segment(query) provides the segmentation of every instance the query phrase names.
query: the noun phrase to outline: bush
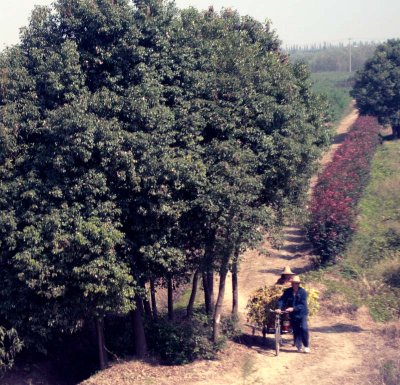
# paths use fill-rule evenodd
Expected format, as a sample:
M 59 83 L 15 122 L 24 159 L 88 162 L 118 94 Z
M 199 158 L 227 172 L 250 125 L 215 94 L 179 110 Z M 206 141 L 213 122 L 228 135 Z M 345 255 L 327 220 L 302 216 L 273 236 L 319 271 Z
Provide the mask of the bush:
M 200 313 L 194 313 L 193 318 L 180 321 L 172 322 L 162 318 L 157 321 L 146 324 L 146 333 L 149 350 L 158 355 L 163 363 L 170 365 L 185 364 L 193 361 L 197 359 L 213 359 L 218 349 L 218 347 L 212 343 L 211 339 L 212 331 L 208 317 Z
M 397 364 L 393 361 L 389 360 L 391 361 L 386 361 L 383 365 L 381 369 L 381 374 L 382 380 L 384 385 L 396 385 L 400 384 L 400 368 L 398 362 Z
M 391 320 L 399 316 L 398 297 L 399 293 L 395 291 L 387 290 L 382 289 L 381 293 L 377 294 L 368 297 L 365 302 L 370 310 L 370 313 L 373 319 L 378 322 L 386 322 Z
M 282 295 L 285 287 L 278 285 L 276 286 L 265 286 L 258 289 L 249 297 L 248 303 L 246 307 L 247 311 L 247 322 L 263 327 L 270 323 L 274 323 L 275 315 L 268 310 L 271 309 L 276 309 L 278 305 L 278 300 Z
M 14 329 L 7 330 L 0 326 L 0 373 L 12 368 L 16 354 L 22 350 L 23 344 L 21 340 L 19 339 L 17 331 Z
M 321 265 L 330 262 L 334 262 L 334 258 L 343 252 L 355 229 L 356 207 L 368 179 L 370 168 L 370 161 L 379 142 L 379 126 L 375 118 L 369 117 L 359 117 L 345 140 L 333 156 L 332 162 L 327 165 L 319 177 L 312 196 L 310 207 L 311 219 L 308 225 L 308 235 L 317 253 L 320 257 Z
M 269 309 L 276 309 L 278 305 L 278 300 L 282 295 L 285 288 L 284 286 L 276 285 L 272 286 L 265 286 L 256 290 L 250 297 L 246 307 L 247 311 L 247 322 L 263 327 L 273 322 L 275 318 L 274 313 L 270 312 Z M 307 302 L 309 312 L 309 316 L 315 315 L 319 309 L 319 291 L 308 285 L 303 285 L 304 288 L 308 293 Z

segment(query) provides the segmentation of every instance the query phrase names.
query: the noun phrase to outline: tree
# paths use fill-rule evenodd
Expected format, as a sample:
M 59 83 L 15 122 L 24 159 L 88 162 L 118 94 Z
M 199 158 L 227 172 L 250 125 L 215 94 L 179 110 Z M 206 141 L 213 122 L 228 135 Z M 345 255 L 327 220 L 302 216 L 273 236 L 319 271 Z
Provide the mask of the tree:
M 400 137 L 400 96 L 399 92 L 400 86 L 400 39 L 392 39 L 378 46 L 372 58 L 367 61 L 363 69 L 357 72 L 354 87 L 351 93 L 355 100 L 361 114 L 367 114 L 377 117 L 381 124 L 388 124 L 392 125 L 394 139 Z
M 219 291 L 213 316 L 214 324 L 214 340 L 218 340 L 222 301 L 224 296 L 226 274 L 231 267 L 237 268 L 237 254 L 261 241 L 263 229 L 283 219 L 281 213 L 290 205 L 298 204 L 305 195 L 307 183 L 321 150 L 329 141 L 330 135 L 323 126 L 324 116 L 324 105 L 310 90 L 309 74 L 302 65 L 291 66 L 284 55 L 279 51 L 279 42 L 269 25 L 264 25 L 248 17 L 241 18 L 235 11 L 227 10 L 219 14 L 210 10 L 201 14 L 190 8 L 182 13 L 182 25 L 179 46 L 201 53 L 186 61 L 186 76 L 182 78 L 183 90 L 187 92 L 188 110 L 193 118 L 192 132 L 199 138 L 198 147 L 191 147 L 194 154 L 199 155 L 206 170 L 207 178 L 188 212 L 192 225 L 196 230 L 196 247 L 202 249 L 203 260 L 198 267 L 204 271 L 219 271 Z M 203 119 L 196 119 L 199 110 Z M 196 86 L 186 90 L 187 84 Z M 202 282 L 209 282 L 206 276 Z
M 125 69 L 118 60 L 127 50 L 125 42 L 132 36 L 132 10 L 123 2 L 79 2 L 66 0 L 55 3 L 57 13 L 46 7 L 36 8 L 22 37 L 21 45 L 6 52 L 1 61 L 2 83 L 0 99 L 0 125 L 2 134 L 6 139 L 0 153 L 0 221 L 2 229 L 0 235 L 0 265 L 4 278 L 0 284 L 0 316 L 17 327 L 27 346 L 45 349 L 47 340 L 57 333 L 73 333 L 86 322 L 96 322 L 99 337 L 99 355 L 102 366 L 106 363 L 102 332 L 103 318 L 110 312 L 125 313 L 134 308 L 135 279 L 130 268 L 122 222 L 121 191 L 134 190 L 138 182 L 132 154 L 128 154 L 129 136 L 112 116 L 112 111 L 120 109 L 117 80 L 124 81 L 131 75 L 120 76 Z

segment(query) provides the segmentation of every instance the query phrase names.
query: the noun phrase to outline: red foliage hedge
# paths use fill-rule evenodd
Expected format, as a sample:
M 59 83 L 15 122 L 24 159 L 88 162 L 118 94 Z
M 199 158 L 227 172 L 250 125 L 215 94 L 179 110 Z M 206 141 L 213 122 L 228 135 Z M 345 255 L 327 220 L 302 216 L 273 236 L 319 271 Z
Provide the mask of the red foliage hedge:
M 331 262 L 344 250 L 354 231 L 357 212 L 357 205 L 368 179 L 370 171 L 370 163 L 377 146 L 380 142 L 379 135 L 380 126 L 375 118 L 368 116 L 363 116 L 358 118 L 342 144 L 335 153 L 332 160 L 325 168 L 323 172 L 319 175 L 317 183 L 313 191 L 310 207 L 311 220 L 308 226 L 308 234 L 316 252 L 320 256 L 322 265 Z

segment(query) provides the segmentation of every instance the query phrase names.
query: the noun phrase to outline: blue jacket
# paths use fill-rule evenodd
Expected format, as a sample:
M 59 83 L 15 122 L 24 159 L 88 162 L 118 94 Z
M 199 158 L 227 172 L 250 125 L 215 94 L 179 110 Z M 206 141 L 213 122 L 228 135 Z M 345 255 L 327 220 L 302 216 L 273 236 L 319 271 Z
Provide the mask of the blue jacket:
M 294 311 L 289 315 L 293 318 L 300 319 L 308 315 L 307 298 L 307 292 L 300 286 L 297 293 L 295 297 L 294 295 L 293 288 L 291 287 L 286 289 L 283 294 L 281 298 L 279 299 L 278 304 L 279 309 L 283 310 L 289 307 L 293 307 Z

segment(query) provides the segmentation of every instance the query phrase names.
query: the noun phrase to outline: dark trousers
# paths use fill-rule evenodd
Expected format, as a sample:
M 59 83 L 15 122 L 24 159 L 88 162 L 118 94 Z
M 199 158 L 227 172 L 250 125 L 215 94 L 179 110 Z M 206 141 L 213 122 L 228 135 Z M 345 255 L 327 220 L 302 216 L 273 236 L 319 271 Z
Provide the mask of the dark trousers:
M 294 343 L 297 348 L 301 348 L 303 344 L 304 347 L 309 347 L 309 333 L 308 328 L 307 317 L 297 318 L 292 317 L 294 318 L 291 318 L 292 325 L 294 338 Z

